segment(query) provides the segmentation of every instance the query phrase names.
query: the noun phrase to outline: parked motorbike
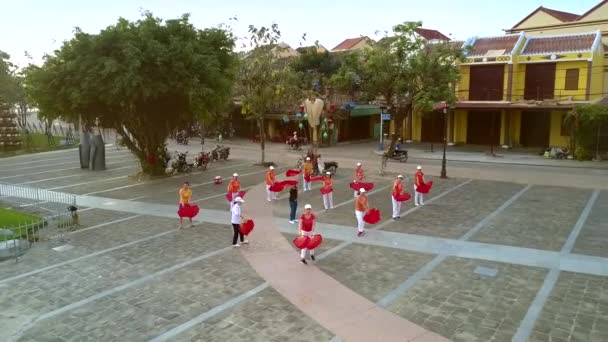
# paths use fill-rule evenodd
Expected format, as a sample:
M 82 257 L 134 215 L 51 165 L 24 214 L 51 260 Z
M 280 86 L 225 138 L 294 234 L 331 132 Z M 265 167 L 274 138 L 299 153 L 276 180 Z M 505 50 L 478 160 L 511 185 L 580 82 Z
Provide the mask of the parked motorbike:
M 180 173 L 191 173 L 193 168 L 193 164 L 187 162 L 187 156 L 188 152 L 182 152 L 176 151 L 176 154 L 177 158 L 172 164 L 173 174 Z
M 227 160 L 229 156 L 230 152 L 230 148 L 229 147 L 225 147 L 221 145 L 216 145 L 216 146 L 211 152 L 211 158 L 213 161 L 222 160 Z
M 189 141 L 189 139 L 187 133 L 184 131 L 179 131 L 176 135 L 176 140 L 177 144 L 184 145 L 188 145 Z
M 200 167 L 204 170 L 206 170 L 208 164 L 211 160 L 211 153 L 209 152 L 199 152 L 199 154 L 194 160 L 194 165 L 193 163 L 194 168 L 198 168 Z
M 406 162 L 408 159 L 408 152 L 407 150 L 399 149 L 400 150 L 395 149 L 392 155 L 387 157 L 389 158 L 387 159 L 396 160 L 400 162 Z

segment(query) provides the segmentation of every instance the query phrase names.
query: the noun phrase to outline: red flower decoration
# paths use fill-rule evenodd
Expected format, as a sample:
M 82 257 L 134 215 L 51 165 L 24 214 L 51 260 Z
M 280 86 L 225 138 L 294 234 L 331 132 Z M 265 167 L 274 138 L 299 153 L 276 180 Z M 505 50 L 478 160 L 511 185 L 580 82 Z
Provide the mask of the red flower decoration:
M 232 193 L 227 193 L 226 196 L 227 201 L 231 202 L 235 199 L 232 198 Z M 246 191 L 240 191 L 237 196 L 243 198 L 245 197 Z
M 300 249 L 307 248 L 308 243 L 309 245 L 310 238 L 306 236 L 299 236 L 295 238 L 294 237 L 293 242 L 296 247 Z
M 368 212 L 364 215 L 363 219 L 366 223 L 370 224 L 374 224 L 378 223 L 381 219 L 381 215 L 379 210 L 375 208 L 373 208 L 368 210 Z
M 250 219 L 249 219 L 240 225 L 240 229 L 239 229 L 242 234 L 246 236 L 249 235 L 254 228 L 254 221 Z
M 199 212 L 200 209 L 199 209 L 198 205 L 191 205 L 187 204 L 180 207 L 177 212 L 179 217 L 182 218 L 186 217 L 187 218 L 192 218 L 196 216 Z
M 420 193 L 427 194 L 428 194 L 431 188 L 432 188 L 433 183 L 432 181 L 428 181 L 430 182 L 423 183 L 416 188 L 416 191 Z
M 393 195 L 394 199 L 399 202 L 409 201 L 407 200 L 411 199 L 411 195 L 408 193 L 402 193 L 398 195 Z
M 363 188 L 367 191 L 369 191 L 373 189 L 374 188 L 374 184 L 373 183 L 357 182 L 352 182 L 349 187 L 355 191 L 359 191 L 362 187 Z
M 319 246 L 320 246 L 323 240 L 321 235 L 320 234 L 316 234 L 311 237 L 306 247 L 307 249 L 312 250 L 313 250 Z
M 286 177 L 292 177 L 300 174 L 301 172 L 300 170 L 288 169 L 286 172 Z

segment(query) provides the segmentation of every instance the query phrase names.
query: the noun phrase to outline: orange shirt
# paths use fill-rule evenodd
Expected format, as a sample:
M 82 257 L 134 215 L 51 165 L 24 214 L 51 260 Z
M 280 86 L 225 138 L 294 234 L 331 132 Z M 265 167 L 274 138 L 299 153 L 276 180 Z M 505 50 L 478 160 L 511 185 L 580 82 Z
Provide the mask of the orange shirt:
M 424 183 L 424 175 L 422 171 L 417 171 L 415 175 L 415 182 L 416 186 L 418 186 Z
M 230 193 L 234 193 L 239 192 L 240 188 L 240 184 L 239 180 L 235 179 L 231 179 L 228 185 L 227 192 Z
M 393 195 L 400 195 L 403 190 L 403 186 L 402 182 L 398 179 L 394 181 L 392 192 Z
M 324 187 L 325 186 L 332 186 L 333 184 L 333 179 L 330 177 L 325 177 L 323 180 Z
M 311 175 L 313 167 L 312 162 L 305 162 L 303 165 L 303 171 L 305 175 Z
M 192 195 L 192 191 L 191 189 L 187 189 L 181 188 L 179 191 L 180 200 L 180 204 L 185 205 L 189 204 L 189 201 Z
M 358 182 L 363 182 L 364 180 L 364 174 L 363 169 L 359 167 L 360 168 L 356 168 L 354 172 L 355 176 L 354 179 Z
M 275 180 L 275 174 L 273 170 L 268 170 L 266 174 L 266 185 L 270 185 L 274 184 Z
M 367 211 L 368 207 L 368 200 L 366 196 L 362 194 L 360 195 L 359 195 L 355 201 L 355 210 L 358 211 L 363 211 L 363 212 Z

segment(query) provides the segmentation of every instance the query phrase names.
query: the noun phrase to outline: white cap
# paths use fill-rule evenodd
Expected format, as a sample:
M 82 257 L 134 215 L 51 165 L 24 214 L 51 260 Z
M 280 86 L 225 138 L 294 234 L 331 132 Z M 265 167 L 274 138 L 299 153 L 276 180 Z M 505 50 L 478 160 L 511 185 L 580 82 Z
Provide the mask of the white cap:
M 274 170 L 275 169 L 274 166 L 270 166 L 269 168 L 270 170 Z
M 359 166 L 363 165 L 359 162 L 355 165 Z
M 221 179 L 221 176 L 215 176 L 215 179 Z
M 326 174 L 327 175 L 331 175 L 331 172 L 327 171 Z
M 306 157 L 306 160 L 311 160 L 310 157 Z
M 312 209 L 312 206 L 310 204 L 306 204 L 304 208 L 307 209 Z
M 241 203 L 246 202 L 240 197 L 236 197 L 235 202 L 239 202 Z
M 233 177 L 238 177 L 238 173 L 233 173 Z M 219 177 L 219 176 L 218 175 L 218 177 Z
M 365 193 L 366 192 L 365 188 L 360 188 L 359 191 L 361 193 Z
M 418 165 L 417 168 L 417 170 L 422 170 L 422 166 Z
M 401 179 L 404 178 L 403 175 L 402 176 L 401 174 L 396 177 Z

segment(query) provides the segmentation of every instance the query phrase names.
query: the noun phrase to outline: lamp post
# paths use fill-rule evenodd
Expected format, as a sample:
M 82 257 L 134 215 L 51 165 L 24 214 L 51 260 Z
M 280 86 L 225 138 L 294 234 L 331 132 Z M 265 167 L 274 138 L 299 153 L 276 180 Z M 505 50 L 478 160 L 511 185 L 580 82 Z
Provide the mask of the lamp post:
M 444 118 L 444 137 L 443 149 L 442 166 L 440 178 L 445 179 L 447 179 L 447 175 L 446 164 L 447 163 L 446 156 L 447 143 L 448 115 L 448 110 L 449 106 L 447 102 L 443 100 L 440 104 L 440 108 L 443 110 Z
M 383 127 L 384 115 L 384 111 L 385 107 L 384 106 L 380 106 L 380 136 L 379 147 L 379 151 L 383 151 L 384 150 L 383 139 Z

